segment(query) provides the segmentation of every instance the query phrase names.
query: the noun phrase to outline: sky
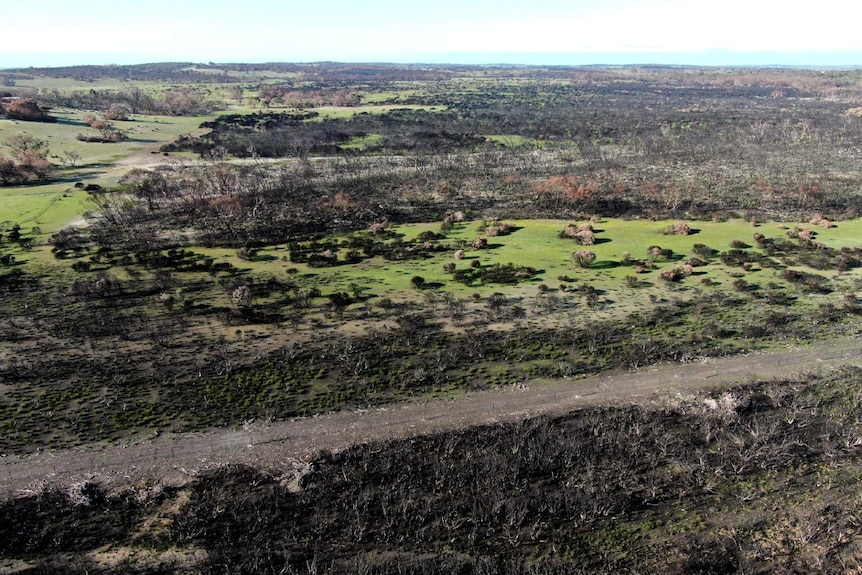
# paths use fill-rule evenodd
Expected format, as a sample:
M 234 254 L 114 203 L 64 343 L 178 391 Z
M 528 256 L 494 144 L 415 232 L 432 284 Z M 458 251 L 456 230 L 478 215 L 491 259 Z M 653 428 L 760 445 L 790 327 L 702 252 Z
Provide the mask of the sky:
M 252 0 L 234 1 L 144 0 L 38 0 L 38 10 L 0 10 L 0 68 L 84 64 L 126 64 L 163 61 L 220 62 L 307 62 L 320 61 L 369 62 L 583 64 L 665 63 L 717 65 L 730 64 L 862 65 L 862 35 L 857 31 L 862 18 L 862 3 L 858 0 L 819 0 L 815 3 L 789 0 L 464 0 Z

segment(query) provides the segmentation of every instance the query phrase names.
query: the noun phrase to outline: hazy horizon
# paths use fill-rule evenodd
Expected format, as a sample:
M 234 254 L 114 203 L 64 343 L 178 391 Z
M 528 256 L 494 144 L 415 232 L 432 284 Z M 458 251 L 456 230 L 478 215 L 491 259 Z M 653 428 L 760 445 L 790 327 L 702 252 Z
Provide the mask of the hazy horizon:
M 528 5 L 516 0 L 418 0 L 407 4 L 398 0 L 330 0 L 324 5 L 294 0 L 247 0 L 241 5 L 229 0 L 210 0 L 206 3 L 151 0 L 144 4 L 96 0 L 41 0 L 37 19 L 10 12 L 0 38 L 0 68 L 165 62 L 358 62 L 569 65 L 650 63 L 676 65 L 749 66 L 853 66 L 862 64 L 862 38 L 857 29 L 862 13 L 862 3 L 843 0 L 820 0 L 815 6 L 768 0 L 724 0 L 720 3 L 693 3 L 677 0 L 535 0 Z
M 387 59 L 381 57 L 301 60 L 272 58 L 219 60 L 205 59 L 169 58 L 156 54 L 104 53 L 72 53 L 0 54 L 0 70 L 18 69 L 100 65 L 134 65 L 167 62 L 191 62 L 201 64 L 311 63 L 319 62 L 450 65 L 525 65 L 532 66 L 651 65 L 725 67 L 771 67 L 851 68 L 862 67 L 862 52 L 740 52 L 729 50 L 705 50 L 688 52 L 600 53 L 533 53 L 527 52 L 471 53 L 453 52 L 405 54 Z

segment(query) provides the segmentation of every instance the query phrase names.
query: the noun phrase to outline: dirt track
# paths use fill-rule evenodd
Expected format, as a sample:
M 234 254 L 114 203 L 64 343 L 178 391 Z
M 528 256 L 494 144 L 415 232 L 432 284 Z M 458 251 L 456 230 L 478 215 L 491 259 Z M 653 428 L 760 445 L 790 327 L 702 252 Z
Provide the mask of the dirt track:
M 829 369 L 845 364 L 862 365 L 862 339 L 850 338 L 774 352 L 756 352 L 734 357 L 703 360 L 686 364 L 665 364 L 636 371 L 572 380 L 536 381 L 510 388 L 476 392 L 457 400 L 421 400 L 383 408 L 347 411 L 304 419 L 266 424 L 254 423 L 238 429 L 217 429 L 205 433 L 167 434 L 134 443 L 93 445 L 68 450 L 48 451 L 21 457 L 11 455 L 0 458 L 0 499 L 52 485 L 63 486 L 85 479 L 93 479 L 116 489 L 145 482 L 180 485 L 200 471 L 229 463 L 243 463 L 291 472 L 297 463 L 320 449 L 342 449 L 358 443 L 404 437 L 488 423 L 517 420 L 541 414 L 560 414 L 577 408 L 600 405 L 642 403 L 664 400 L 674 395 L 700 389 Z

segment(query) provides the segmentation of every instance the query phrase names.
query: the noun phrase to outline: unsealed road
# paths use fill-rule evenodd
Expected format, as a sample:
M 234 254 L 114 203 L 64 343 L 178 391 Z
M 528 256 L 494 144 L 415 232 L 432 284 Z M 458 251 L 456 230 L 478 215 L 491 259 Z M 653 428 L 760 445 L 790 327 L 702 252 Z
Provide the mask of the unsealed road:
M 216 429 L 203 433 L 167 434 L 130 443 L 95 444 L 67 450 L 49 450 L 25 456 L 6 455 L 0 459 L 0 499 L 53 486 L 63 487 L 89 478 L 114 489 L 146 483 L 181 485 L 200 471 L 237 462 L 291 473 L 296 462 L 306 460 L 319 449 L 337 450 L 365 442 L 386 440 L 497 422 L 514 421 L 542 414 L 555 415 L 583 407 L 640 403 L 665 399 L 674 394 L 756 380 L 797 375 L 847 365 L 862 365 L 862 340 L 856 337 L 770 352 L 758 352 L 681 364 L 662 364 L 635 371 L 568 380 L 535 381 L 508 388 L 469 393 L 464 398 L 447 400 L 419 400 L 397 405 L 365 410 L 351 410 L 297 420 L 271 423 L 253 423 L 238 429 Z

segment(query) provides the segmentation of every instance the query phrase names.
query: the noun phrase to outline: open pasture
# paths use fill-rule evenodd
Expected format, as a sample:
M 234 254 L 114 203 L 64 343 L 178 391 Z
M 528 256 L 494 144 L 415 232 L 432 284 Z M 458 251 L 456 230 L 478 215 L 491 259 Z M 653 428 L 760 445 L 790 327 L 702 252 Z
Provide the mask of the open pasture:
M 49 234 L 79 219 L 84 211 L 88 195 L 84 192 L 76 189 L 69 184 L 47 184 L 45 185 L 24 186 L 0 189 L 0 220 L 17 223 L 25 229 L 40 228 L 43 234 Z
M 10 150 L 4 143 L 11 137 L 18 134 L 26 134 L 47 141 L 49 149 L 49 159 L 54 163 L 61 166 L 65 164 L 71 166 L 65 154 L 73 151 L 79 155 L 74 167 L 81 168 L 93 167 L 105 170 L 113 163 L 133 153 L 152 149 L 157 150 L 160 145 L 173 140 L 181 134 L 195 131 L 204 119 L 200 117 L 151 116 L 131 116 L 129 121 L 115 121 L 115 126 L 129 137 L 124 141 L 108 143 L 83 142 L 76 137 L 80 134 L 96 134 L 83 119 L 87 112 L 72 110 L 54 110 L 51 115 L 57 118 L 57 123 L 24 122 L 0 119 L 0 154 L 8 155 Z M 70 169 L 69 177 L 75 177 L 75 171 Z
M 0 155 L 10 156 L 11 150 L 4 143 L 15 135 L 25 134 L 48 142 L 48 159 L 57 167 L 48 182 L 31 182 L 25 185 L 0 187 L 0 221 L 12 221 L 24 226 L 40 226 L 44 232 L 53 232 L 70 223 L 81 219 L 86 209 L 87 194 L 74 188 L 74 183 L 97 184 L 104 187 L 115 186 L 123 174 L 136 165 L 156 164 L 166 159 L 158 151 L 159 147 L 185 133 L 194 133 L 202 121 L 201 117 L 133 116 L 130 121 L 118 121 L 113 123 L 129 137 L 124 141 L 110 143 L 83 142 L 76 137 L 80 134 L 95 133 L 83 120 L 84 111 L 58 110 L 51 113 L 58 118 L 58 123 L 22 122 L 0 119 Z M 117 164 L 126 159 L 125 165 Z
M 360 285 L 369 294 L 399 300 L 414 300 L 428 294 L 486 297 L 495 292 L 521 297 L 535 295 L 541 284 L 556 291 L 561 286 L 574 289 L 581 284 L 589 284 L 605 293 L 610 300 L 639 304 L 650 296 L 666 296 L 671 290 L 677 297 L 688 291 L 732 289 L 733 282 L 743 277 L 752 290 L 766 290 L 771 283 L 780 282 L 781 269 L 764 269 L 762 265 L 753 265 L 747 269 L 723 264 L 718 255 L 734 249 L 734 242 L 747 243 L 749 253 L 761 254 L 752 237 L 756 232 L 770 238 L 786 238 L 788 230 L 813 227 L 809 224 L 767 222 L 752 228 L 750 223 L 739 220 L 722 222 L 692 222 L 695 233 L 683 237 L 662 233 L 673 221 L 603 219 L 592 224 L 596 233 L 596 245 L 579 246 L 570 239 L 557 237 L 570 222 L 563 220 L 510 220 L 515 232 L 487 238 L 488 248 L 472 249 L 470 245 L 475 238 L 484 237 L 482 220 L 459 223 L 437 242 L 447 247 L 419 258 L 396 262 L 375 256 L 352 264 L 344 260 L 351 241 L 347 235 L 321 241 L 320 245 L 335 252 L 334 265 L 323 267 L 291 262 L 287 245 L 277 245 L 261 249 L 255 261 L 240 261 L 231 250 L 202 250 L 207 254 L 238 267 L 262 273 L 291 269 L 335 290 L 347 290 L 348 285 Z M 452 273 L 444 269 L 447 264 L 462 270 L 475 266 L 485 269 L 510 264 L 537 270 L 528 280 L 509 284 L 472 282 L 468 285 L 455 280 Z M 839 222 L 837 227 L 818 231 L 817 240 L 835 249 L 860 247 L 861 220 Z M 691 276 L 676 282 L 661 280 L 660 274 L 698 256 L 693 249 L 696 244 L 706 245 L 714 253 Z M 416 242 L 422 233 L 440 232 L 440 223 L 395 226 L 393 230 L 399 242 Z M 624 259 L 650 261 L 648 249 L 654 246 L 672 250 L 672 256 L 653 258 L 644 273 L 635 274 L 636 263 L 624 263 Z M 581 268 L 572 261 L 572 253 L 582 249 L 595 253 L 596 259 L 589 268 Z M 790 256 L 781 267 L 801 267 Z M 426 281 L 419 290 L 412 282 L 417 275 Z M 639 287 L 635 290 L 629 283 L 628 277 L 637 277 Z M 849 282 L 856 274 L 844 273 L 842 281 Z M 464 259 L 456 259 L 455 253 L 463 248 Z M 836 272 L 820 271 L 831 278 Z M 623 305 L 630 312 L 632 305 Z

